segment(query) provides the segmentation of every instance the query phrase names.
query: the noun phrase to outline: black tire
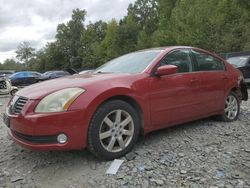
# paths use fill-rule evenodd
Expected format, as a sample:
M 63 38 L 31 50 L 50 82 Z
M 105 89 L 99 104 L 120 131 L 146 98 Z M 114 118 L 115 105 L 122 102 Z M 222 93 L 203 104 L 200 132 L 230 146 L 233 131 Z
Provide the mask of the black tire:
M 18 90 L 16 89 L 14 89 L 10 91 L 11 96 L 14 96 L 15 94 Z
M 137 111 L 128 103 L 121 100 L 113 100 L 105 103 L 99 107 L 92 118 L 89 128 L 88 135 L 88 149 L 96 156 L 103 159 L 108 160 L 112 160 L 116 158 L 119 158 L 127 153 L 132 149 L 136 142 L 139 136 L 140 126 L 140 120 Z M 118 135 L 113 135 L 103 139 L 100 138 L 104 126 L 108 127 L 108 131 L 115 131 L 112 129 L 118 129 L 122 124 L 126 118 L 131 119 L 127 125 L 129 127 L 134 127 L 131 136 L 122 135 L 121 131 L 119 135 L 125 138 L 124 143 L 127 141 L 127 146 L 123 146 L 126 148 L 121 148 L 117 137 Z M 121 151 L 108 151 L 108 147 L 105 149 L 105 142 L 110 144 L 113 137 L 115 140 L 115 145 L 112 146 L 113 149 L 116 146 L 118 149 L 120 147 Z M 119 125 L 115 125 L 116 120 L 113 120 L 112 117 L 113 113 L 117 113 L 117 111 L 121 111 L 120 114 L 120 123 Z M 107 126 L 105 119 L 107 117 L 111 120 L 112 118 L 112 126 Z M 124 120 L 124 114 L 127 115 Z M 127 140 L 126 137 L 130 137 Z M 116 118 L 116 114 L 114 118 Z M 126 131 L 125 129 L 121 129 Z M 118 130 L 118 134 L 119 134 L 119 130 Z
M 226 122 L 230 122 L 234 121 L 238 119 L 238 116 L 240 112 L 240 103 L 238 97 L 234 92 L 230 92 L 227 97 L 225 101 L 224 113 L 220 116 L 221 120 Z M 235 114 L 230 118 L 229 119 L 230 114 L 229 116 L 228 112 L 226 112 L 226 108 L 228 107 L 226 103 L 226 102 L 229 98 L 230 97 L 236 100 L 236 103 L 235 104 L 237 108 L 237 112 L 235 112 Z

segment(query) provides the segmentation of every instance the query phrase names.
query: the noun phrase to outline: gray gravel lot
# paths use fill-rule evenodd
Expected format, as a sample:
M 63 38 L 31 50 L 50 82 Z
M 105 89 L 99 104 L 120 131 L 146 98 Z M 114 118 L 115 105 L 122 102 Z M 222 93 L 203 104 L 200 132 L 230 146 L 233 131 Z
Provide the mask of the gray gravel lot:
M 141 139 L 133 150 L 133 151 L 123 158 L 124 162 L 116 175 L 107 175 L 105 173 L 112 161 L 103 161 L 96 159 L 87 151 L 55 152 L 35 152 L 22 148 L 11 141 L 7 135 L 7 129 L 1 121 L 0 126 L 0 187 L 65 187 L 69 188 L 82 187 L 160 187 L 190 187 L 194 188 L 203 187 L 224 187 L 228 188 L 235 187 L 241 188 L 250 187 L 250 101 L 242 103 L 241 113 L 238 121 L 230 123 L 221 122 L 211 118 L 201 120 L 152 133 Z M 1 96 L 0 103 L 5 104 L 8 99 Z M 3 112 L 5 106 L 0 106 L 0 112 Z

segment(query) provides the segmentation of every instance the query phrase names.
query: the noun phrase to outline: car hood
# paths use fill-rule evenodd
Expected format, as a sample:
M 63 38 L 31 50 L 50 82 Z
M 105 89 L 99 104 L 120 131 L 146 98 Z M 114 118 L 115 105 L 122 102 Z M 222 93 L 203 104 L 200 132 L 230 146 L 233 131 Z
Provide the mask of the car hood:
M 20 90 L 16 93 L 16 95 L 25 97 L 29 99 L 40 99 L 49 94 L 62 89 L 69 88 L 78 87 L 87 89 L 92 86 L 90 85 L 96 84 L 100 84 L 109 82 L 109 83 L 121 80 L 127 80 L 128 77 L 133 77 L 135 76 L 131 74 L 105 73 L 97 73 L 93 74 L 86 74 L 69 76 L 51 80 L 38 83 L 24 88 Z M 122 79 L 125 78 L 127 79 Z

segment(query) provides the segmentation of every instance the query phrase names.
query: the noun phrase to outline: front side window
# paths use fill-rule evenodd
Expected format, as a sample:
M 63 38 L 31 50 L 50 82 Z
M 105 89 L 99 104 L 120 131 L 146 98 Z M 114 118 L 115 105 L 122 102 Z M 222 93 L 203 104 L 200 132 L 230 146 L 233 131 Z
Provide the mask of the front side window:
M 178 50 L 173 52 L 172 52 L 166 56 L 166 57 L 161 60 L 160 65 L 160 66 L 167 65 L 174 65 L 178 67 L 178 73 L 189 72 L 193 71 L 192 70 L 192 63 L 190 55 L 189 50 Z
M 224 65 L 224 63 L 220 60 L 214 57 L 203 52 L 199 52 L 195 50 L 192 50 L 192 52 L 197 63 L 196 67 L 196 71 L 218 71 L 225 70 Z

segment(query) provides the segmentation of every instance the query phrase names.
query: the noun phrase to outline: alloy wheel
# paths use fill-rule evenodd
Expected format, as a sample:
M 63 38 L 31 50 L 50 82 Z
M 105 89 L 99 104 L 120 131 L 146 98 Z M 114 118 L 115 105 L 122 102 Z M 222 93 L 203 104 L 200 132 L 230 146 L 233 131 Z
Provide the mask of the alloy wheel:
M 224 109 L 226 117 L 231 120 L 232 120 L 236 117 L 238 113 L 239 107 L 236 97 L 233 95 L 229 95 L 226 100 L 225 103 L 225 109 Z
M 126 148 L 130 143 L 133 137 L 134 133 L 134 122 L 132 116 L 127 112 L 124 110 L 118 109 L 111 112 L 106 116 L 105 117 L 102 122 L 99 131 L 99 138 L 102 145 L 104 149 L 110 152 L 114 153 L 119 152 Z

